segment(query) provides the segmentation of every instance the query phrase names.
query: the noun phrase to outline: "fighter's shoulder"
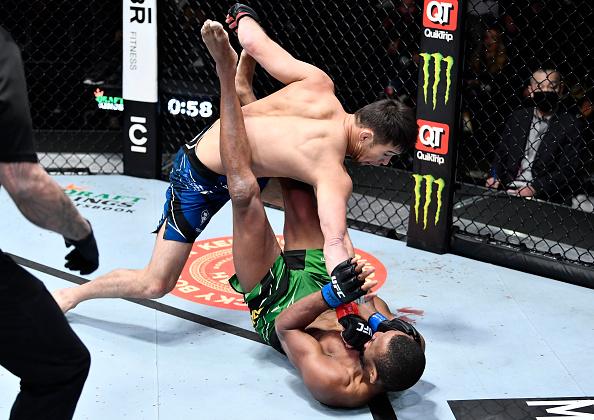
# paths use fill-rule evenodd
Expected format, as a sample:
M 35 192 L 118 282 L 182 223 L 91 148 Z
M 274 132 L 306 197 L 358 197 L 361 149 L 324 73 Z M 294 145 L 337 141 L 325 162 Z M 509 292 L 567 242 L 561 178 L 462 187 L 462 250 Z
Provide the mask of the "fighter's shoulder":
M 333 196 L 340 195 L 346 197 L 350 196 L 352 192 L 353 186 L 352 180 L 344 168 L 344 166 L 336 165 L 329 165 L 325 164 L 323 169 L 318 169 L 313 176 L 314 180 L 314 187 L 318 192 L 318 200 L 319 198 L 320 190 L 331 191 Z
M 320 85 L 323 87 L 334 89 L 334 83 L 331 77 L 324 71 L 316 67 L 312 66 L 312 70 L 308 72 L 307 77 L 303 81 L 314 84 Z
M 317 67 L 313 67 L 313 69 L 308 73 L 307 77 L 292 83 L 297 84 L 303 89 L 309 89 L 316 92 L 321 93 L 334 93 L 334 83 L 331 77 L 325 72 Z
M 349 370 L 342 366 L 341 369 L 333 372 L 333 374 L 327 376 L 327 379 L 310 386 L 310 390 L 317 400 L 325 404 L 332 406 L 354 408 L 359 407 L 367 403 L 372 396 L 371 390 L 358 378 L 353 377 L 353 375 L 349 375 Z

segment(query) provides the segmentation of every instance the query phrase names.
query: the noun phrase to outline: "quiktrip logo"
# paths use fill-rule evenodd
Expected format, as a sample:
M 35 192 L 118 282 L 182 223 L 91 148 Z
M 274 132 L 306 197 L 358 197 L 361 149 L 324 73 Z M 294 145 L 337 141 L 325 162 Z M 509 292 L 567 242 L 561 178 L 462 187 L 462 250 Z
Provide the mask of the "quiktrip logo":
M 422 210 L 423 230 L 426 230 L 428 225 L 428 217 L 433 196 L 434 184 L 436 187 L 436 209 L 434 217 L 434 224 L 436 227 L 440 219 L 441 209 L 442 207 L 443 191 L 445 187 L 445 180 L 442 178 L 436 178 L 432 175 L 427 175 L 413 174 L 412 176 L 414 180 L 414 192 L 415 200 L 414 205 L 415 221 L 418 225 L 419 221 L 419 215 L 422 198 L 424 198 L 424 204 Z M 423 183 L 425 184 L 424 192 L 421 191 Z
M 417 123 L 419 130 L 417 138 L 416 149 L 444 155 L 448 153 L 449 135 L 449 125 L 420 119 L 418 119 Z
M 445 77 L 444 99 L 442 103 L 447 104 L 449 100 L 452 81 L 452 70 L 454 63 L 454 58 L 451 56 L 445 56 L 438 52 L 434 53 L 419 53 L 423 60 L 422 72 L 423 78 L 423 92 L 425 104 L 428 104 L 427 100 L 430 80 L 433 74 L 432 95 L 432 100 L 433 110 L 435 110 L 438 102 L 438 92 L 443 72 Z M 430 62 L 433 61 L 433 73 L 430 72 Z M 445 67 L 441 64 L 445 64 Z
M 432 30 L 428 28 L 425 28 L 424 33 L 425 36 L 429 38 L 447 40 L 445 41 L 449 42 L 453 40 L 453 34 L 452 34 L 448 32 L 437 30 Z
M 458 2 L 457 0 L 426 0 L 425 3 L 423 17 L 423 27 L 432 28 L 447 31 L 455 31 L 457 28 Z
M 197 303 L 224 308 L 247 311 L 249 310 L 243 300 L 243 296 L 232 288 L 228 280 L 235 272 L 233 262 L 232 249 L 233 239 L 229 236 L 198 241 L 194 243 L 188 259 L 177 282 L 172 294 L 178 297 Z M 387 274 L 385 267 L 379 260 L 372 255 L 359 249 L 355 249 L 355 255 L 367 261 L 365 267 L 375 268 L 375 272 L 367 278 L 378 281 L 378 285 L 373 289 L 376 290 L 383 285 L 386 280 Z M 283 247 L 283 239 L 281 235 L 277 236 L 279 243 Z M 251 316 L 257 318 L 257 313 Z

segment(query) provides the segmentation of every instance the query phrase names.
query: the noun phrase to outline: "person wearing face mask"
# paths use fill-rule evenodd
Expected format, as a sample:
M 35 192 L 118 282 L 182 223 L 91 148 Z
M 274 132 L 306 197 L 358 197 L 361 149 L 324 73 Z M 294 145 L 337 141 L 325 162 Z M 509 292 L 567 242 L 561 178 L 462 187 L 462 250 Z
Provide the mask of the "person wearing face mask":
M 507 118 L 502 135 L 502 142 L 497 146 L 495 155 L 486 184 L 487 188 L 503 189 L 511 194 L 523 197 L 533 197 L 561 203 L 569 203 L 574 192 L 579 188 L 583 164 L 581 159 L 585 146 L 575 117 L 562 110 L 559 105 L 563 87 L 560 73 L 553 69 L 538 69 L 532 75 L 528 89 L 527 106 L 516 110 Z

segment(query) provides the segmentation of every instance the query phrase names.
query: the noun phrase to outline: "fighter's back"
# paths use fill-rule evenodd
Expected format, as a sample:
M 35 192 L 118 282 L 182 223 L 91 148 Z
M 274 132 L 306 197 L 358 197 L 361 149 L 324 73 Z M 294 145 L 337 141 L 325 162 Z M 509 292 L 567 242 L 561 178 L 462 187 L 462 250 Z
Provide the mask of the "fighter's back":
M 347 115 L 334 94 L 332 81 L 321 79 L 295 82 L 268 96 L 243 107 L 245 125 L 252 152 L 253 170 L 256 176 L 291 177 L 315 186 L 321 168 L 335 167 L 340 168 L 344 159 L 347 143 L 347 134 L 344 127 L 344 121 Z M 219 153 L 220 121 L 217 121 L 197 145 L 197 155 L 206 166 L 217 173 L 224 173 Z

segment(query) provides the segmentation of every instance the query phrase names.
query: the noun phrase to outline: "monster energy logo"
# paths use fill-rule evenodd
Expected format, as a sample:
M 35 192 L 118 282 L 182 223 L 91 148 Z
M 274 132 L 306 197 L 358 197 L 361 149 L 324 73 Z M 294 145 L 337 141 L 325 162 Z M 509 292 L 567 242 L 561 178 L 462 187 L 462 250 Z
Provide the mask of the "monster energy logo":
M 431 175 L 426 175 L 412 174 L 415 181 L 414 191 L 415 197 L 414 210 L 416 223 L 419 223 L 419 212 L 422 192 L 421 191 L 423 181 L 425 181 L 425 189 L 424 193 L 425 197 L 425 201 L 423 207 L 423 230 L 427 230 L 427 222 L 429 209 L 432 199 L 433 185 L 437 184 L 437 208 L 434 220 L 434 225 L 437 225 L 439 220 L 442 203 L 442 193 L 445 187 L 445 181 L 441 178 L 435 178 Z
M 454 62 L 454 58 L 451 56 L 444 56 L 439 52 L 431 54 L 425 53 L 418 54 L 423 58 L 423 90 L 425 103 L 427 104 L 428 88 L 429 87 L 430 71 L 429 67 L 431 59 L 433 59 L 433 67 L 434 79 L 432 87 L 432 96 L 433 110 L 435 110 L 437 103 L 437 96 L 438 88 L 441 78 L 442 62 L 446 62 L 446 70 L 445 74 L 446 78 L 446 87 L 444 104 L 447 104 L 449 100 L 451 81 L 451 72 Z

